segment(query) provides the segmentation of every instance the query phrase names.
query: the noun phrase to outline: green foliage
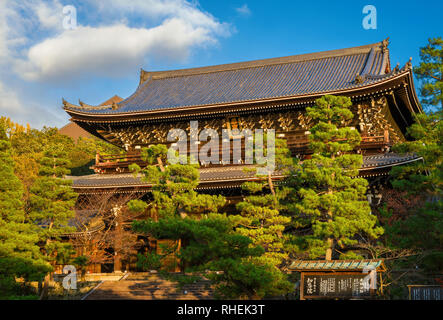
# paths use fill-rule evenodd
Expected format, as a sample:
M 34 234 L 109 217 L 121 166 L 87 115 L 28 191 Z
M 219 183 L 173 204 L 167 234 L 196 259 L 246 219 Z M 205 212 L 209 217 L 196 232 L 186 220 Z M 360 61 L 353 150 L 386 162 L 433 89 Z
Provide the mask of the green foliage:
M 225 259 L 221 259 L 213 263 L 214 269 L 223 270 L 223 273 L 213 273 L 208 276 L 209 279 L 218 284 L 215 297 L 225 299 L 259 299 L 268 296 L 273 296 L 275 291 L 279 292 L 289 291 L 289 288 L 283 288 L 283 290 L 279 290 L 275 285 L 284 282 L 282 281 L 275 283 L 276 277 L 266 267 L 258 265 L 249 261 L 244 261 L 241 263 L 234 259 L 227 258 Z
M 158 159 L 160 158 L 164 164 L 165 162 L 166 164 L 167 160 L 168 149 L 165 145 L 159 144 L 158 145 L 154 145 L 148 148 L 144 148 L 141 155 L 143 159 L 149 163 L 151 165 L 157 165 L 158 163 Z
M 7 293 L 14 289 L 15 285 L 15 277 L 23 277 L 27 280 L 34 280 L 39 279 L 46 273 L 51 270 L 50 266 L 44 261 L 37 244 L 39 239 L 35 233 L 31 224 L 27 223 L 24 210 L 23 195 L 23 186 L 18 178 L 14 175 L 14 164 L 11 154 L 11 146 L 8 140 L 3 124 L 0 122 L 0 276 L 0 292 Z
M 393 168 L 390 173 L 393 179 L 392 184 L 395 188 L 426 199 L 422 206 L 410 210 L 405 218 L 395 222 L 392 226 L 386 227 L 388 245 L 395 248 L 410 248 L 416 250 L 421 258 L 417 265 L 429 271 L 440 271 L 443 267 L 443 214 L 443 114 L 443 110 L 427 114 L 420 114 L 416 116 L 416 122 L 408 129 L 408 133 L 414 140 L 395 146 L 394 151 L 399 152 L 413 152 L 423 157 L 423 161 L 417 161 L 407 165 Z
M 89 261 L 89 258 L 85 256 L 78 256 L 73 259 L 74 266 L 75 265 L 79 267 L 83 267 L 87 265 Z
M 360 260 L 365 258 L 363 256 L 358 254 L 353 251 L 348 251 L 345 253 L 341 253 L 339 257 L 339 260 Z
M 69 220 L 73 218 L 75 214 L 73 210 L 77 199 L 77 195 L 71 187 L 72 181 L 63 178 L 70 172 L 68 168 L 69 162 L 66 157 L 67 152 L 66 147 L 63 143 L 63 138 L 56 138 L 48 144 L 39 161 L 40 165 L 39 176 L 35 181 L 30 190 L 30 207 L 29 218 L 35 225 L 39 226 L 38 231 L 39 240 L 44 244 L 44 253 L 48 258 L 55 259 L 58 253 L 62 254 L 62 251 L 69 250 L 69 246 L 67 246 L 60 241 L 60 236 L 64 233 L 73 231 L 73 227 L 69 227 Z
M 257 175 L 261 180 L 254 182 L 247 182 L 242 185 L 242 189 L 249 195 L 236 205 L 239 215 L 230 216 L 231 221 L 235 224 L 237 233 L 252 240 L 251 246 L 259 246 L 265 249 L 264 254 L 256 257 L 250 258 L 247 264 L 237 270 L 228 270 L 225 274 L 216 276 L 217 278 L 232 281 L 223 287 L 224 294 L 229 297 L 229 293 L 235 294 L 235 288 L 251 295 L 248 286 L 252 284 L 244 283 L 244 288 L 235 283 L 238 277 L 245 277 L 256 286 L 266 291 L 268 295 L 279 295 L 287 293 L 292 287 L 279 268 L 289 257 L 288 250 L 286 243 L 287 238 L 284 234 L 285 226 L 290 223 L 291 218 L 280 214 L 281 207 L 280 201 L 286 194 L 286 189 L 276 185 L 269 172 L 267 177 Z M 275 139 L 275 170 L 280 174 L 287 174 L 294 164 L 285 140 Z M 265 272 L 267 277 L 254 279 L 254 272 Z M 228 260 L 223 262 L 226 268 L 232 261 Z M 267 282 L 272 283 L 273 292 L 271 292 Z
M 236 205 L 240 215 L 231 216 L 232 221 L 236 223 L 238 233 L 252 239 L 254 245 L 262 246 L 265 250 L 265 254 L 261 257 L 262 263 L 277 266 L 281 264 L 283 260 L 289 257 L 284 247 L 285 239 L 283 233 L 286 225 L 290 224 L 291 218 L 280 214 L 281 207 L 280 200 L 286 196 L 287 191 L 285 188 L 278 185 L 272 180 L 271 175 L 265 178 L 262 175 L 261 180 L 254 182 L 246 182 L 242 185 L 242 189 L 249 195 Z M 280 139 L 276 139 L 275 144 L 275 159 L 276 171 L 283 175 L 288 174 L 295 164 L 285 140 Z
M 307 116 L 311 117 L 314 123 L 309 135 L 310 147 L 313 153 L 310 159 L 305 159 L 287 180 L 286 185 L 291 188 L 285 200 L 288 212 L 293 215 L 293 226 L 303 231 L 302 239 L 304 243 L 301 248 L 307 251 L 311 258 L 325 257 L 330 260 L 337 246 L 343 249 L 358 242 L 357 235 L 366 234 L 369 238 L 376 239 L 383 233 L 383 229 L 377 225 L 377 219 L 371 212 L 370 207 L 365 195 L 368 183 L 364 178 L 358 178 L 358 171 L 362 164 L 362 156 L 351 152 L 359 145 L 361 138 L 358 131 L 345 125 L 354 117 L 350 109 L 352 104 L 350 98 L 327 95 L 316 100 L 315 106 L 307 108 Z
M 169 217 L 177 215 L 184 216 L 191 214 L 205 214 L 215 212 L 226 203 L 223 196 L 215 196 L 202 194 L 198 194 L 195 190 L 199 183 L 199 173 L 197 165 L 167 164 L 167 148 L 163 145 L 155 145 L 142 150 L 142 158 L 150 164 L 145 168 L 141 168 L 134 164 L 129 168 L 136 173 L 142 173 L 144 181 L 153 184 L 152 190 L 153 200 L 151 204 L 157 213 L 157 217 Z M 132 202 L 128 205 L 134 209 L 140 209 L 140 202 Z
M 69 159 L 71 163 L 69 167 L 71 171 L 71 175 L 76 176 L 85 175 L 94 173 L 90 166 L 95 165 L 95 157 L 97 152 L 102 155 L 105 154 L 120 154 L 124 152 L 122 149 L 102 140 L 95 138 L 87 138 L 79 137 L 76 142 L 69 138 L 70 139 L 69 144 L 71 148 L 67 154 L 67 158 Z
M 160 219 L 156 222 L 152 220 L 138 221 L 133 222 L 133 229 L 159 239 L 181 239 L 183 245 L 176 255 L 187 269 L 193 271 L 202 271 L 206 270 L 223 271 L 222 275 L 213 274 L 209 275 L 216 285 L 216 290 L 219 296 L 226 298 L 255 297 L 262 297 L 266 294 L 274 294 L 276 289 L 273 282 L 276 278 L 266 266 L 259 266 L 248 260 L 252 257 L 257 257 L 263 254 L 263 248 L 251 245 L 251 240 L 247 237 L 237 234 L 234 230 L 234 224 L 226 215 L 216 214 L 210 214 L 198 220 L 192 218 L 168 217 Z
M 424 158 L 423 161 L 417 161 L 411 164 L 405 166 L 395 167 L 391 170 L 391 176 L 395 179 L 392 184 L 395 188 L 417 194 L 423 192 L 441 196 L 443 192 L 443 110 L 427 114 L 419 114 L 415 116 L 416 122 L 407 129 L 408 134 L 415 140 L 399 144 L 393 147 L 394 151 L 400 153 L 414 153 Z
M 424 47 L 420 48 L 420 56 L 421 60 L 420 65 L 414 68 L 414 72 L 417 78 L 421 81 L 422 85 L 420 89 L 421 96 L 423 97 L 422 103 L 429 106 L 438 106 L 440 103 L 440 111 L 443 106 L 443 39 L 440 37 L 428 39 L 428 44 Z
M 144 169 L 132 164 L 131 169 L 135 174 L 142 173 L 146 181 L 153 184 L 152 191 L 153 200 L 151 204 L 158 214 L 152 219 L 133 222 L 133 229 L 157 239 L 164 239 L 181 240 L 182 245 L 176 255 L 183 267 L 192 270 L 211 270 L 222 271 L 229 278 L 219 277 L 213 277 L 220 296 L 229 297 L 252 296 L 262 296 L 267 293 L 274 293 L 272 283 L 277 278 L 268 270 L 268 266 L 256 265 L 247 259 L 260 256 L 264 251 L 261 247 L 252 245 L 251 239 L 234 232 L 234 223 L 224 215 L 217 214 L 219 208 L 225 204 L 225 197 L 198 194 L 195 190 L 199 183 L 199 173 L 197 165 L 167 164 L 167 150 L 165 146 L 158 145 L 143 150 L 142 155 L 149 165 Z M 160 267 L 161 257 L 156 253 L 143 256 L 139 256 L 139 266 L 143 268 Z M 128 206 L 134 210 L 142 210 L 146 207 L 139 202 L 133 201 Z
M 265 249 L 265 253 L 262 259 L 271 265 L 276 266 L 280 265 L 284 259 L 288 258 L 287 254 L 284 250 L 284 240 L 283 233 L 285 226 L 291 221 L 290 217 L 281 216 L 275 202 L 273 194 L 263 194 L 261 195 L 253 195 L 246 197 L 244 201 L 237 204 L 240 215 L 231 217 L 232 220 L 236 222 L 237 226 L 236 231 L 240 234 L 248 237 L 252 239 L 254 245 L 260 245 Z
M 426 254 L 426 258 L 423 262 L 423 266 L 432 270 L 441 270 L 443 267 L 443 261 L 441 258 L 443 255 L 443 201 L 437 201 L 435 202 L 428 202 L 416 211 L 411 213 L 406 219 L 397 221 L 391 226 L 386 226 L 388 244 L 395 247 L 416 249 L 420 252 Z
M 137 221 L 133 222 L 133 229 L 138 232 L 142 232 L 150 235 L 157 239 L 169 239 L 176 240 L 180 239 L 187 245 L 182 247 L 178 256 L 184 265 L 191 267 L 204 267 L 208 263 L 221 257 L 226 256 L 238 258 L 254 254 L 255 255 L 262 253 L 262 248 L 250 248 L 248 247 L 251 242 L 249 238 L 236 234 L 233 230 L 233 225 L 229 219 L 224 215 L 216 214 L 211 214 L 199 220 L 191 218 L 168 217 L 161 219 L 156 222 L 152 220 Z
M 135 212 L 140 213 L 146 210 L 148 206 L 149 205 L 145 202 L 141 200 L 136 199 L 128 202 L 127 205 L 128 209 L 132 212 Z
M 141 254 L 137 254 L 137 262 L 136 264 L 138 269 L 141 269 L 142 271 L 159 270 L 162 266 L 162 256 L 154 252 L 150 252 L 152 253 Z

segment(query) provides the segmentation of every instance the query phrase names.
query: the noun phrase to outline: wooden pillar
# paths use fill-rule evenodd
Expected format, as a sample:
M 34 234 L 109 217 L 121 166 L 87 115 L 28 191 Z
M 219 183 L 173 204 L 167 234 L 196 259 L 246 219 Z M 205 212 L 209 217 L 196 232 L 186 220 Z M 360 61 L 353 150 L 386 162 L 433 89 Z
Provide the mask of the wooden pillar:
M 305 300 L 304 295 L 304 272 L 301 272 L 300 293 L 300 300 Z
M 386 129 L 384 131 L 384 143 L 389 144 L 389 131 L 390 130 Z

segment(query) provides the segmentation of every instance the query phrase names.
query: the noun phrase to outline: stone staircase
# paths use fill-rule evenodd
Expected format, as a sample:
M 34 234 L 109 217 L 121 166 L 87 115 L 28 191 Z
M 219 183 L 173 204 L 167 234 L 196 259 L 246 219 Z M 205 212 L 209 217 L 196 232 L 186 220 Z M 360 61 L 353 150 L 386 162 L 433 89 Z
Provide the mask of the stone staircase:
M 155 274 L 147 275 L 135 274 L 131 274 L 123 280 L 117 281 L 105 281 L 100 285 L 91 293 L 87 296 L 85 300 L 203 300 L 214 299 L 210 281 L 203 279 L 190 284 L 185 284 L 180 287 L 178 283 L 174 281 L 167 280 Z

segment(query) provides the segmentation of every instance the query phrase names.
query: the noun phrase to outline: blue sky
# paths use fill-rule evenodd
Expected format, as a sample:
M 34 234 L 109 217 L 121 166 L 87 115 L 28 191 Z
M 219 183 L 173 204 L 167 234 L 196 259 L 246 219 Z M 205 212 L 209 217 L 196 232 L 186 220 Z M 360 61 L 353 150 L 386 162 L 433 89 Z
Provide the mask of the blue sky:
M 419 47 L 424 46 L 430 37 L 443 36 L 442 12 L 443 4 L 442 0 L 426 1 L 245 1 L 212 1 L 188 2 L 184 0 L 106 0 L 26 0 L 22 1 L 0 0 L 0 115 L 10 116 L 13 120 L 39 128 L 44 125 L 62 127 L 69 119 L 61 107 L 61 97 L 77 104 L 78 99 L 90 104 L 98 104 L 116 94 L 125 98 L 135 91 L 139 78 L 139 69 L 152 70 L 177 69 L 299 54 L 357 46 L 377 42 L 390 37 L 391 64 L 399 62 L 401 66 L 411 57 L 414 66 L 419 62 Z M 364 5 L 373 5 L 377 10 L 377 30 L 365 30 L 362 26 Z M 77 28 L 70 30 L 63 28 L 63 8 L 71 4 L 77 12 Z

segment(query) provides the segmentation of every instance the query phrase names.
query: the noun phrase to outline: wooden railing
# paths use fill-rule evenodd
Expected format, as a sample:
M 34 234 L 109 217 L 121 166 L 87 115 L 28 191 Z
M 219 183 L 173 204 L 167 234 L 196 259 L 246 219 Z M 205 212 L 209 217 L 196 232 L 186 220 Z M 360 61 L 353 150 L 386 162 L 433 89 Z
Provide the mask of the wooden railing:
M 96 165 L 109 163 L 128 162 L 132 162 L 130 163 L 141 161 L 140 153 L 129 154 L 107 155 L 100 155 L 98 152 L 96 155 L 96 159 L 95 163 Z
M 371 149 L 382 148 L 390 146 L 389 131 L 385 129 L 384 135 L 378 136 L 362 136 L 360 145 L 358 149 Z M 289 137 L 287 140 L 287 144 L 289 149 L 296 153 L 302 153 L 307 151 L 309 146 L 309 136 L 305 134 Z M 347 139 L 339 139 L 338 141 L 344 141 Z
M 91 168 L 100 173 L 121 172 L 128 171 L 128 166 L 133 163 L 141 165 L 147 164 L 141 159 L 141 154 L 140 150 L 137 150 L 126 153 L 128 154 L 101 155 L 97 153 L 96 157 L 95 166 L 91 167 Z M 390 146 L 389 132 L 386 129 L 383 136 L 362 136 L 361 143 L 357 150 L 371 151 L 372 150 L 379 152 Z M 305 134 L 299 134 L 286 137 L 288 148 L 295 154 L 309 154 L 309 137 Z M 220 146 L 219 150 L 220 156 L 221 160 L 223 151 L 230 153 L 231 160 L 233 157 L 234 150 L 225 150 Z M 242 154 L 243 156 L 245 146 L 243 141 L 241 144 Z M 221 162 L 220 165 L 224 165 Z

